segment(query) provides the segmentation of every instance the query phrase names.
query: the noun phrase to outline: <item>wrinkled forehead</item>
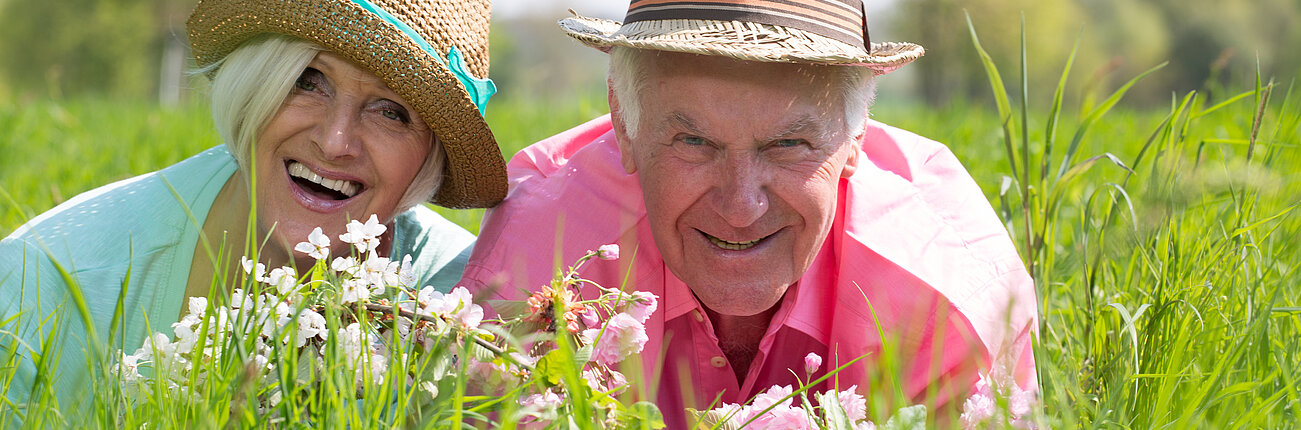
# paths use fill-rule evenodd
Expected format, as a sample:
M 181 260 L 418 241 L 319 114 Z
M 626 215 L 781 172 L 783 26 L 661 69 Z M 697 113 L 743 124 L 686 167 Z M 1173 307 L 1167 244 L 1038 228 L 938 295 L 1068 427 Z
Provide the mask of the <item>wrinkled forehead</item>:
M 710 78 L 735 82 L 751 82 L 760 86 L 768 86 L 775 89 L 797 87 L 809 90 L 824 89 L 834 86 L 834 82 L 839 74 L 834 66 L 788 63 L 747 61 L 725 57 L 673 52 L 644 50 L 643 65 L 646 69 L 646 79 L 668 79 L 688 77 Z
M 638 102 L 647 115 L 643 120 L 656 123 L 701 110 L 724 116 L 729 112 L 750 117 L 757 113 L 771 116 L 770 121 L 751 124 L 760 128 L 776 127 L 784 129 L 797 126 L 804 130 L 827 136 L 844 128 L 844 85 L 837 70 L 830 67 L 800 64 L 745 61 L 722 57 L 666 52 L 659 52 L 643 58 L 645 86 L 640 86 L 645 92 Z M 763 112 L 748 110 L 755 106 L 766 106 Z M 757 133 L 770 133 L 774 130 L 752 130 Z

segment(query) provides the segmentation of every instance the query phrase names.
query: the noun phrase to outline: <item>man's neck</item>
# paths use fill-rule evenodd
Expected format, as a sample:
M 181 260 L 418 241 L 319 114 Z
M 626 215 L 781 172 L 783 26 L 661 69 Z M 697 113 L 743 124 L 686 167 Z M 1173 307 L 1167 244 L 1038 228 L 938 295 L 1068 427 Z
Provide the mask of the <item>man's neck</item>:
M 780 301 L 770 308 L 756 315 L 744 316 L 725 315 L 714 312 L 706 307 L 705 310 L 711 321 L 721 349 L 735 372 L 738 383 L 743 384 L 749 369 L 759 350 L 759 344 L 766 332 L 773 316 L 780 307 Z

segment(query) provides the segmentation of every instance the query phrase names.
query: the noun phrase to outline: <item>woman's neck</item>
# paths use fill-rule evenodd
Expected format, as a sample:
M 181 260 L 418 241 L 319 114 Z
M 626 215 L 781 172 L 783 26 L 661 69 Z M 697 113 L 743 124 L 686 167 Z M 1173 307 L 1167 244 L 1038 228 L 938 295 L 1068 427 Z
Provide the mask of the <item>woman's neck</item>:
M 212 295 L 225 295 L 229 293 L 224 286 L 233 284 L 243 274 L 239 261 L 246 248 L 248 226 L 249 202 L 247 189 L 239 173 L 230 177 L 217 195 L 206 217 L 194 250 L 181 311 L 182 317 L 186 312 L 185 302 L 191 297 L 208 297 Z M 214 283 L 219 270 L 226 281 Z

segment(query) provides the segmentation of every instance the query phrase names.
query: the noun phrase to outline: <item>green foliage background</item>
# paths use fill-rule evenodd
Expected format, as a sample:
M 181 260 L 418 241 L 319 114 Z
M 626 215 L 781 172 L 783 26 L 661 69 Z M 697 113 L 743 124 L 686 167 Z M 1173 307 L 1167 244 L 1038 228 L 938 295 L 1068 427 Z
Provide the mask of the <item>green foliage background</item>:
M 999 211 L 1025 257 L 1036 266 L 1042 324 L 1036 351 L 1048 421 L 1054 428 L 1287 428 L 1301 420 L 1301 239 L 1301 182 L 1294 173 L 1301 170 L 1301 89 L 1296 88 L 1299 4 L 1286 1 L 1074 1 L 1070 2 L 905 0 L 878 40 L 918 40 L 929 48 L 927 56 L 901 73 L 883 78 L 874 118 L 949 144 Z M 170 108 L 154 103 L 150 59 L 130 67 L 130 54 L 118 52 L 117 72 L 83 73 L 65 60 L 41 62 L 15 54 L 15 38 L 73 52 L 91 41 L 61 45 L 14 34 L 15 11 L 41 7 L 0 2 L 0 70 L 0 236 L 27 219 L 82 191 L 171 164 L 217 143 L 198 83 L 195 93 Z M 493 35 L 494 64 L 504 92 L 488 107 L 488 120 L 507 158 L 521 147 L 605 112 L 599 54 L 580 48 L 569 58 L 535 45 L 543 37 L 571 43 L 553 32 L 538 37 L 519 24 Z M 996 109 L 987 75 L 963 21 L 965 6 L 1011 95 L 1003 114 Z M 1025 173 L 1042 161 L 1055 174 L 1069 143 L 1079 135 L 1071 164 L 1109 153 L 1066 179 Z M 1166 59 L 1172 62 L 1135 85 L 1107 115 L 1091 119 L 1115 88 Z M 76 3 L 94 14 L 135 16 L 128 2 Z M 1064 88 L 1061 115 L 1053 115 L 1053 95 L 1076 40 L 1080 44 Z M 474 231 L 481 211 L 442 211 L 446 216 Z M 1027 55 L 1020 57 L 1020 9 L 1025 11 Z M 27 29 L 76 27 L 57 19 Z M 562 72 L 532 69 L 546 63 L 566 63 Z M 34 70 L 14 72 L 16 57 Z M 1256 82 L 1257 52 L 1263 81 Z M 895 91 L 910 85 L 921 92 Z

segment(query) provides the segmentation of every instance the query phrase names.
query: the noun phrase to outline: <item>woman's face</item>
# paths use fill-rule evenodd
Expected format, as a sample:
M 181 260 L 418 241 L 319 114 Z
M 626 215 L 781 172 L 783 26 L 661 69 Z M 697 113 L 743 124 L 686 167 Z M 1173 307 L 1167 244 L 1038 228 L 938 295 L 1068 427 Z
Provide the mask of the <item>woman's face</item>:
M 336 256 L 348 253 L 347 245 L 338 239 L 349 219 L 364 220 L 373 214 L 387 224 L 396 215 L 397 205 L 426 159 L 432 145 L 433 133 L 416 111 L 376 76 L 333 53 L 321 52 L 308 64 L 263 132 L 254 149 L 257 212 L 261 236 L 272 232 L 272 246 L 291 251 L 296 243 L 304 241 L 315 227 L 321 227 L 332 242 L 331 249 Z M 313 263 L 309 257 L 294 253 L 300 271 Z

